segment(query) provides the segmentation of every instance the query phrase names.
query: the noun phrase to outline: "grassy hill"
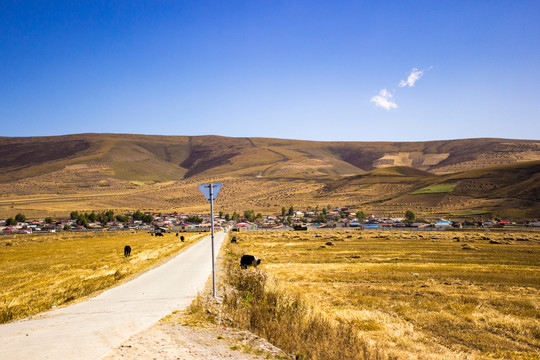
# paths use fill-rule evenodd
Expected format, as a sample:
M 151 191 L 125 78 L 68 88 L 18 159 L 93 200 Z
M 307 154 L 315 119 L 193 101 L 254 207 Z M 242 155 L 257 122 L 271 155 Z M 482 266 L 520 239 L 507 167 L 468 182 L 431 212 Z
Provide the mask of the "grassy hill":
M 0 155 L 3 160 L 0 164 L 0 183 L 58 171 L 75 165 L 81 175 L 82 164 L 94 169 L 100 168 L 106 177 L 136 181 L 163 181 L 221 175 L 270 177 L 274 179 L 285 178 L 333 178 L 349 175 L 354 175 L 380 168 L 400 166 L 442 174 L 490 166 L 529 161 L 540 160 L 540 141 L 496 139 L 474 139 L 426 142 L 325 142 L 256 138 L 236 138 L 213 136 L 160 136 L 117 134 L 82 134 L 52 137 L 12 138 L 0 138 Z
M 380 213 L 389 214 L 401 214 L 408 209 L 413 209 L 420 213 L 446 215 L 498 215 L 513 218 L 527 217 L 532 218 L 540 216 L 540 160 L 471 170 L 445 175 L 436 175 L 410 168 L 396 167 L 375 170 L 365 174 L 343 179 L 329 183 L 322 189 L 322 197 L 348 198 L 354 203 Z
M 471 211 L 496 211 L 504 214 L 535 215 L 539 196 L 538 162 L 540 158 L 540 140 L 471 139 L 423 142 L 324 142 L 261 138 L 236 138 L 216 136 L 162 136 L 119 134 L 79 134 L 53 137 L 0 138 L 0 216 L 9 216 L 16 210 L 39 214 L 61 213 L 73 209 L 88 210 L 112 208 L 117 210 L 139 208 L 153 210 L 203 209 L 205 204 L 199 202 L 196 185 L 202 181 L 226 181 L 230 196 L 225 191 L 220 200 L 227 211 L 256 208 L 261 211 L 277 211 L 287 205 L 347 205 L 376 212 L 400 213 L 409 207 L 419 212 L 443 214 Z

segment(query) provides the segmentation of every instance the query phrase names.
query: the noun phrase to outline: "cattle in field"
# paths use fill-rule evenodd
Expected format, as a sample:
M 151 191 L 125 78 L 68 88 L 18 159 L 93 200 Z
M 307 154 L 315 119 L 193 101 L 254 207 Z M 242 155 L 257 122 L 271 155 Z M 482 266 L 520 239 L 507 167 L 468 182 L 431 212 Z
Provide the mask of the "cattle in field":
M 181 236 L 180 238 L 181 242 L 184 242 L 185 239 L 184 236 Z
M 261 259 L 252 255 L 244 255 L 241 257 L 241 261 L 240 264 L 242 269 L 247 269 L 248 265 L 249 266 L 257 267 L 261 262 Z
M 127 244 L 124 248 L 124 255 L 126 258 L 130 257 L 131 251 L 131 247 L 128 245 Z
M 235 235 L 233 238 L 232 236 L 231 243 L 237 243 L 237 238 Z
M 163 233 L 159 232 L 154 234 L 156 235 L 154 236 L 159 236 L 163 237 L 165 235 Z

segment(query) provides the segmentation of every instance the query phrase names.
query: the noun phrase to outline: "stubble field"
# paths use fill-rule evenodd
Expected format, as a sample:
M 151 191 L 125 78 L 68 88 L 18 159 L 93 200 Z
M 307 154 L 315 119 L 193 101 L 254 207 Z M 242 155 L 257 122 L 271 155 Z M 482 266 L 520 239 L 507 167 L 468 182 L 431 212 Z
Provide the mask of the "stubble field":
M 48 234 L 4 236 L 0 237 L 0 324 L 44 311 L 70 302 L 117 284 L 127 277 L 148 269 L 192 244 L 205 235 L 193 234 L 184 234 L 186 242 L 182 243 L 174 234 L 167 234 L 162 237 L 155 237 L 146 232 L 123 232 L 86 232 L 82 233 L 68 232 Z M 124 245 L 130 245 L 132 249 L 131 257 L 124 258 Z
M 234 255 L 252 254 L 262 258 L 262 269 L 270 274 L 281 285 L 297 292 L 332 320 L 352 324 L 365 340 L 391 357 L 416 359 L 537 358 L 540 350 L 540 234 L 536 232 L 482 232 L 336 231 L 280 232 L 271 231 L 234 234 L 238 239 L 238 244 L 231 244 L 229 248 Z

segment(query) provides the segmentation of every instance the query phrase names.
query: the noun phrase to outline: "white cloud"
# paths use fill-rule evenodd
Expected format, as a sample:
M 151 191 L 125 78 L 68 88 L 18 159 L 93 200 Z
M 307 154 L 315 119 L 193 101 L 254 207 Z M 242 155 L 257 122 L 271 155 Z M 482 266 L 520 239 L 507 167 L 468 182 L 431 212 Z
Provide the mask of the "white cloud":
M 399 84 L 399 87 L 403 87 L 407 86 L 411 87 L 414 86 L 415 82 L 421 78 L 424 72 L 423 70 L 420 70 L 416 68 L 413 68 L 406 81 L 405 80 L 401 80 Z
M 385 109 L 388 110 L 395 108 L 399 107 L 398 106 L 395 102 L 391 101 L 393 95 L 388 91 L 385 88 L 380 91 L 378 95 L 374 96 L 370 99 L 370 102 L 375 104 L 377 106 Z

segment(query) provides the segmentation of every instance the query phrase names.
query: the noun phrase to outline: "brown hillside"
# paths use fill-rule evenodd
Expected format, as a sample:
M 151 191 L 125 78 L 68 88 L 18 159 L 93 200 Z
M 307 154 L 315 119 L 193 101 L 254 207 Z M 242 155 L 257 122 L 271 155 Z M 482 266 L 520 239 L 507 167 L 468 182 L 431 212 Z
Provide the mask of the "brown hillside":
M 268 177 L 273 179 L 308 178 L 318 179 L 322 178 L 333 179 L 343 176 L 354 175 L 380 168 L 400 166 L 442 174 L 490 166 L 508 164 L 525 161 L 540 160 L 540 141 L 494 139 L 474 139 L 426 142 L 325 142 L 254 138 L 234 138 L 214 136 L 160 136 L 113 134 L 81 134 L 52 137 L 18 138 L 0 138 L 0 153 L 2 157 L 0 181 L 5 182 L 63 170 L 68 166 L 85 165 L 94 168 L 108 169 L 107 177 L 132 181 L 166 181 L 208 176 L 249 176 Z
M 477 210 L 495 211 L 502 214 L 538 216 L 540 147 L 536 140 L 479 139 L 405 143 L 375 142 L 325 142 L 259 138 L 234 138 L 215 136 L 161 136 L 118 134 L 80 134 L 51 137 L 19 138 L 0 138 L 0 216 L 12 216 L 20 210 L 28 214 L 60 214 L 75 209 L 85 211 L 105 209 L 131 210 L 135 208 L 164 211 L 205 209 L 196 185 L 204 181 L 228 181 L 219 199 L 224 210 L 239 211 L 250 208 L 260 211 L 279 212 L 282 206 L 348 205 L 376 212 L 399 214 L 408 209 L 423 213 L 444 214 Z
M 365 207 L 383 213 L 400 214 L 409 209 L 431 214 L 464 213 L 474 211 L 483 211 L 503 216 L 529 217 L 534 218 L 540 216 L 540 161 L 535 161 L 471 170 L 449 175 L 435 175 L 408 168 L 392 167 L 377 170 L 358 176 L 343 179 L 329 183 L 322 189 L 321 197 L 334 197 L 349 198 L 352 203 L 361 204 Z

